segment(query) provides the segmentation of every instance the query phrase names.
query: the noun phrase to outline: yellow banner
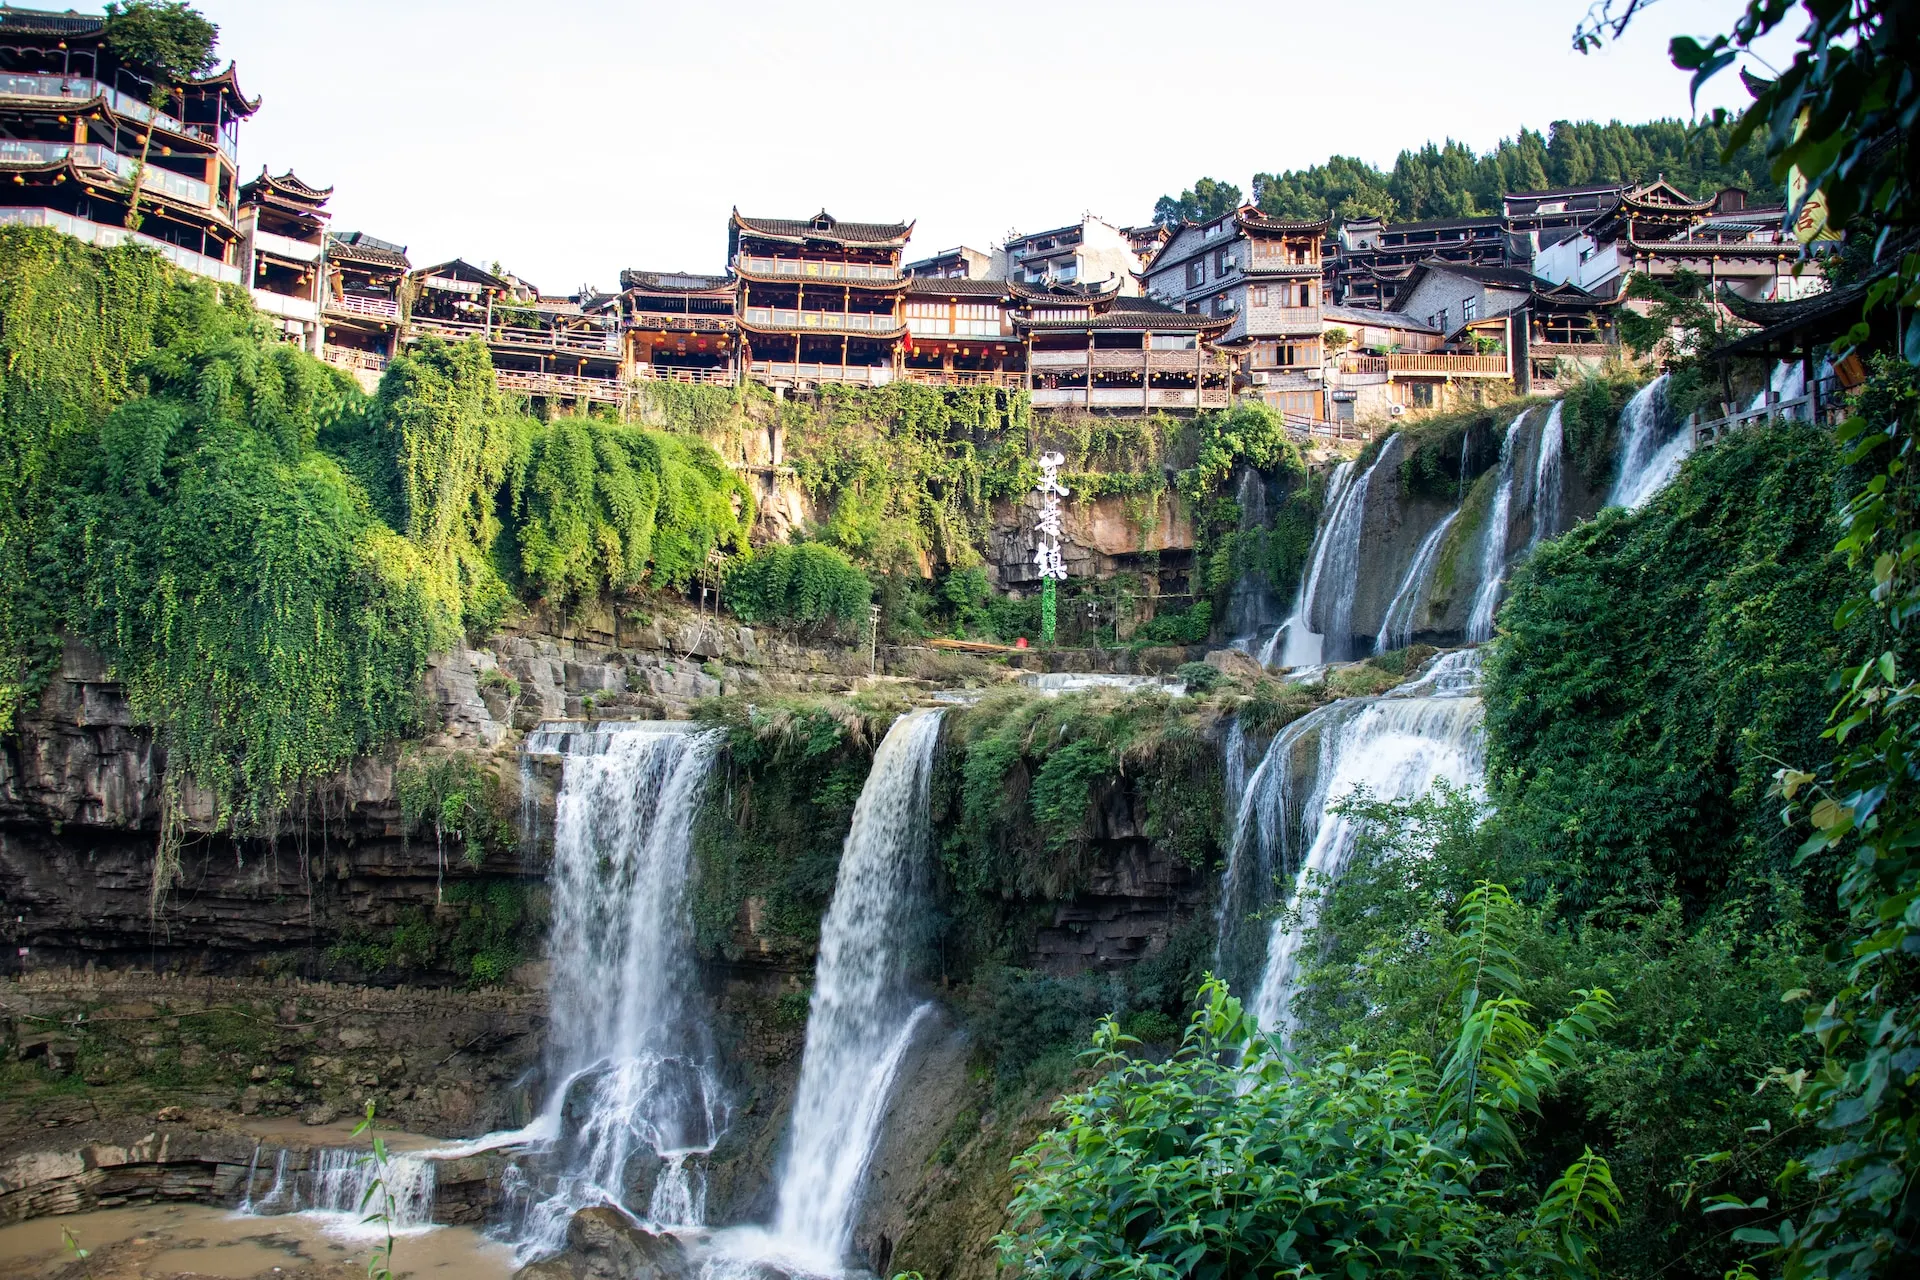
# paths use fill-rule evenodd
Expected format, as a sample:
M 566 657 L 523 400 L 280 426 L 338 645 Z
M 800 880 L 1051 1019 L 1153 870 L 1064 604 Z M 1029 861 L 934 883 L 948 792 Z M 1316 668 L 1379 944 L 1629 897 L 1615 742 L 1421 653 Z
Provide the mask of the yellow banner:
M 1796 165 L 1789 169 L 1787 184 L 1787 199 L 1789 209 L 1799 207 L 1793 226 L 1794 235 L 1801 244 L 1817 241 L 1832 241 L 1841 239 L 1840 233 L 1828 225 L 1827 199 L 1822 191 L 1807 192 L 1808 181 Z M 1803 111 L 1796 122 L 1795 140 L 1807 128 L 1808 114 Z

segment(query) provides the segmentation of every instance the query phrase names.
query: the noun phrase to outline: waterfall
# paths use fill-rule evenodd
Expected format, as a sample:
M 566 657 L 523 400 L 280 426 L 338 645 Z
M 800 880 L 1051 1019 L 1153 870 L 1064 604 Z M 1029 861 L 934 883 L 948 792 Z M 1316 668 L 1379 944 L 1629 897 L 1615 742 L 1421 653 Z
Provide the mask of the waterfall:
M 1458 507 L 1424 537 L 1403 580 L 1387 608 L 1375 646 L 1376 652 L 1387 652 L 1410 645 L 1416 630 L 1414 619 L 1438 558 L 1439 549 L 1459 513 Z
M 1481 579 L 1474 598 L 1465 637 L 1472 644 L 1492 639 L 1495 613 L 1500 596 L 1506 562 L 1508 532 L 1515 470 L 1513 452 L 1517 431 L 1529 412 L 1524 409 L 1508 426 L 1502 440 L 1496 487 L 1482 545 Z
M 1659 437 L 1665 402 L 1666 375 L 1659 376 L 1638 391 L 1623 409 L 1618 428 L 1621 461 L 1619 473 L 1607 503 L 1636 510 L 1669 482 L 1692 447 L 1692 433 L 1683 428 L 1664 441 Z
M 387 1211 L 395 1234 L 431 1230 L 436 1188 L 435 1162 L 423 1155 L 389 1152 L 384 1166 L 376 1165 L 366 1148 L 322 1148 L 311 1152 L 311 1167 L 304 1172 L 290 1168 L 289 1150 L 283 1147 L 277 1154 L 272 1185 L 266 1194 L 256 1200 L 251 1193 L 259 1152 L 257 1145 L 249 1168 L 247 1193 L 236 1212 L 253 1217 L 299 1213 L 324 1218 L 331 1233 L 366 1236 L 384 1234 L 385 1225 L 363 1221 L 369 1214 Z M 376 1180 L 382 1182 L 392 1205 L 366 1199 Z
M 922 708 L 899 718 L 884 738 L 857 803 L 821 939 L 788 1151 L 779 1178 L 773 1237 L 781 1254 L 808 1262 L 813 1270 L 836 1271 L 848 1248 L 866 1172 L 879 1142 L 882 1116 L 914 1034 L 932 1008 L 912 998 L 907 979 L 931 856 L 928 786 L 943 710 Z
M 1308 633 L 1308 613 L 1319 570 L 1324 561 L 1329 534 L 1340 512 L 1354 469 L 1354 460 L 1341 460 L 1331 473 L 1323 504 L 1323 516 L 1309 550 L 1308 565 L 1289 616 L 1269 638 L 1258 657 L 1263 667 L 1273 666 L 1276 658 L 1281 658 L 1289 667 L 1319 662 L 1318 638 Z M 1297 660 L 1286 661 L 1286 654 L 1294 654 Z M 1313 657 L 1301 657 L 1310 647 Z
M 1237 940 L 1248 928 L 1247 915 L 1261 906 L 1257 891 L 1277 876 L 1291 876 L 1294 912 L 1275 920 L 1268 932 L 1260 979 L 1249 1004 L 1263 1027 L 1284 1032 L 1293 1024 L 1289 1010 L 1302 947 L 1314 924 L 1314 906 L 1308 892 L 1342 874 L 1358 839 L 1353 822 L 1329 810 L 1362 786 L 1380 800 L 1415 798 L 1441 779 L 1460 786 L 1476 786 L 1482 776 L 1484 752 L 1478 687 L 1479 651 L 1463 650 L 1442 655 L 1423 674 L 1379 698 L 1347 700 L 1322 707 L 1277 735 L 1249 783 L 1239 809 L 1223 890 L 1220 955 L 1231 961 Z M 1305 771 L 1297 757 L 1309 739 L 1315 740 L 1314 760 Z
M 1563 439 L 1562 411 L 1563 401 L 1555 401 L 1542 429 L 1535 468 L 1532 533 L 1529 546 L 1561 533 L 1562 465 Z
M 655 1183 L 644 1216 L 660 1226 L 698 1226 L 706 1194 L 697 1157 L 710 1151 L 727 1125 L 728 1105 L 716 1076 L 709 1030 L 699 1004 L 686 895 L 694 822 L 720 735 L 678 722 L 606 722 L 588 730 L 544 726 L 528 738 L 527 751 L 562 754 L 564 771 L 556 804 L 552 896 L 549 1078 L 556 1082 L 541 1114 L 525 1131 L 486 1141 L 529 1140 L 545 1142 L 546 1175 L 532 1178 L 530 1204 L 517 1234 L 523 1258 L 558 1250 L 574 1211 L 605 1202 L 629 1209 L 634 1184 L 651 1172 Z
M 1329 516 L 1316 537 L 1307 572 L 1291 615 L 1282 628 L 1285 635 L 1279 665 L 1294 667 L 1348 658 L 1352 649 L 1351 622 L 1361 560 L 1361 536 L 1370 482 L 1375 472 L 1398 452 L 1400 436 L 1388 436 L 1376 458 L 1358 480 L 1343 484 L 1339 471 L 1329 492 Z M 1317 618 L 1320 632 L 1311 630 Z M 1341 464 L 1350 472 L 1352 463 Z

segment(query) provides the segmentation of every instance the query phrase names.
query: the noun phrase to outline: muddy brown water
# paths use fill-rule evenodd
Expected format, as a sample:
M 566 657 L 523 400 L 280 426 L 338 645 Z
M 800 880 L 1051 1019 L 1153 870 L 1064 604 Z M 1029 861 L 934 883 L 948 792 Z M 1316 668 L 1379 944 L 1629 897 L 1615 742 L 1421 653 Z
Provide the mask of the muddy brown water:
M 371 1250 L 378 1244 L 353 1223 L 308 1213 L 256 1218 L 204 1205 L 138 1205 L 40 1218 L 0 1229 L 0 1279 L 26 1280 L 364 1280 Z M 511 1249 L 465 1227 L 437 1227 L 397 1237 L 392 1264 L 396 1276 L 427 1280 L 508 1280 L 513 1270 Z M 78 1258 L 72 1248 L 86 1249 L 88 1257 Z

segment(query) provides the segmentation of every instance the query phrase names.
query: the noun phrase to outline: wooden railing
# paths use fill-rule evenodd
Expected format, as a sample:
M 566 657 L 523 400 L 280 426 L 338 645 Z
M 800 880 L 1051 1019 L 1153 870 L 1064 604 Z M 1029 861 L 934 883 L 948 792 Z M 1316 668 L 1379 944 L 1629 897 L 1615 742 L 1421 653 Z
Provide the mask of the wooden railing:
M 350 294 L 327 298 L 323 304 L 326 311 L 332 313 L 395 322 L 400 319 L 400 309 L 397 300 Z
M 389 358 L 379 354 L 325 343 L 322 354 L 325 362 L 340 368 L 381 372 L 388 366 Z
M 729 368 L 718 368 L 710 369 L 665 367 L 654 365 L 642 364 L 635 367 L 634 378 L 639 381 L 656 381 L 711 385 L 733 386 L 736 380 L 734 372 Z
M 1838 398 L 1837 387 L 1832 379 L 1818 379 L 1808 391 L 1797 397 L 1735 412 L 1722 417 L 1695 422 L 1692 429 L 1696 445 L 1710 442 L 1725 432 L 1741 427 L 1781 419 L 1812 421 L 1823 416 L 1831 417 L 1842 403 Z
M 744 312 L 747 323 L 766 328 L 845 333 L 892 333 L 902 328 L 902 322 L 890 314 L 870 314 L 750 307 Z
M 892 369 L 883 366 L 871 367 L 867 366 L 767 361 L 755 360 L 749 367 L 749 373 L 757 378 L 816 382 L 833 382 L 876 385 L 891 381 Z
M 907 369 L 903 376 L 905 381 L 923 385 L 964 387 L 973 386 L 985 386 L 1022 389 L 1027 385 L 1027 374 L 1020 372 L 994 371 L 952 371 Z
M 856 280 L 870 282 L 895 283 L 905 278 L 898 269 L 884 265 L 747 256 L 738 260 L 739 268 L 752 274 L 793 278 L 797 280 Z
M 1342 358 L 1341 371 L 1349 373 L 1396 373 L 1441 374 L 1451 376 L 1509 376 L 1507 358 L 1504 354 L 1477 355 L 1426 353 L 1398 353 L 1384 356 L 1351 356 Z
M 496 370 L 496 382 L 501 390 L 533 395 L 540 395 L 579 400 L 597 400 L 618 403 L 624 401 L 627 392 L 617 380 L 585 377 L 574 375 Z
M 626 318 L 626 326 L 631 329 L 694 332 L 723 332 L 732 328 L 734 322 L 731 314 L 635 311 Z
M 412 331 L 459 339 L 476 336 L 492 344 L 511 345 L 519 348 L 598 355 L 618 355 L 620 338 L 615 333 L 589 330 L 547 329 L 497 324 L 490 327 L 480 322 L 414 316 L 411 322 Z

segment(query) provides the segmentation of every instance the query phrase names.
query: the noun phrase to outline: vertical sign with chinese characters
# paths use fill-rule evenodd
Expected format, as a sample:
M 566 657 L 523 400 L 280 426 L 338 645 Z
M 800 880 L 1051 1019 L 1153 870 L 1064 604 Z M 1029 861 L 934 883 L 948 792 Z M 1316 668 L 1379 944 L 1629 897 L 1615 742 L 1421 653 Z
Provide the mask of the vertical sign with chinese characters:
M 1042 584 L 1041 642 L 1050 645 L 1054 638 L 1056 604 L 1056 582 L 1067 576 L 1060 546 L 1062 516 L 1060 498 L 1068 496 L 1069 490 L 1059 482 L 1059 470 L 1066 460 L 1059 452 L 1047 452 L 1037 459 L 1043 474 L 1035 490 L 1040 496 L 1040 508 L 1035 527 L 1035 561 Z

